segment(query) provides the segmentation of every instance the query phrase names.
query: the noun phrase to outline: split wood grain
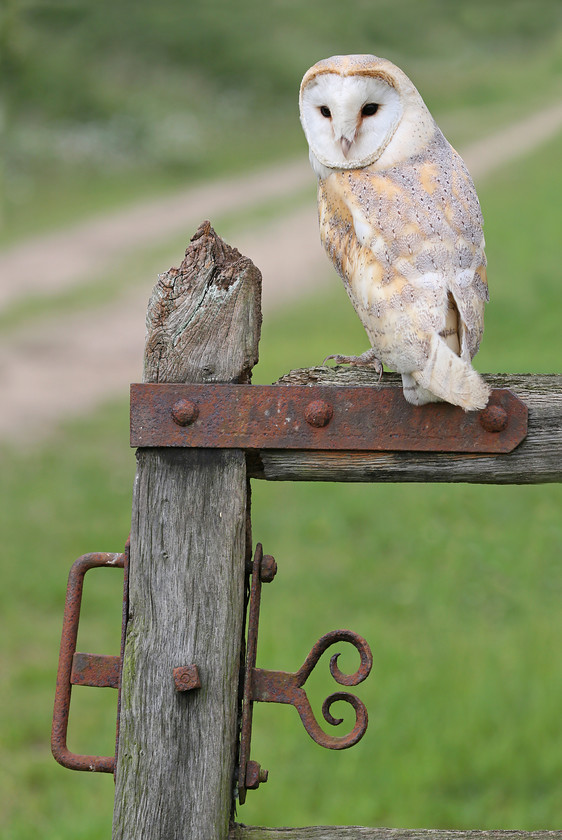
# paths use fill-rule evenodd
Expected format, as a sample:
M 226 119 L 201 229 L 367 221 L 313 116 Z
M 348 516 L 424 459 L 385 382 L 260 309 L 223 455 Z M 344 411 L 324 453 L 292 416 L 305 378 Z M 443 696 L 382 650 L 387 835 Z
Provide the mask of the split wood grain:
M 248 500 L 245 457 L 242 451 L 170 450 L 139 449 L 133 501 L 128 618 L 122 680 L 120 726 L 113 828 L 113 840 L 226 840 L 231 813 L 238 727 L 238 692 L 244 601 Z M 206 222 L 199 227 L 180 267 L 160 276 L 148 306 L 144 380 L 150 382 L 248 382 L 257 357 L 261 320 L 260 303 L 261 274 L 250 261 L 224 243 Z M 202 687 L 182 694 L 174 687 L 173 668 L 197 664 Z
M 258 455 L 248 455 L 249 471 L 252 478 L 271 480 L 365 482 L 455 482 L 505 484 L 536 484 L 562 481 L 562 375 L 521 374 L 485 375 L 486 380 L 493 388 L 508 388 L 525 402 L 529 410 L 528 434 L 525 440 L 511 453 L 498 455 L 404 452 L 381 453 L 262 450 Z M 331 368 L 323 366 L 292 371 L 279 380 L 279 384 L 363 385 L 377 387 L 378 377 L 374 371 L 355 368 Z M 384 373 L 384 384 L 401 388 L 400 376 Z

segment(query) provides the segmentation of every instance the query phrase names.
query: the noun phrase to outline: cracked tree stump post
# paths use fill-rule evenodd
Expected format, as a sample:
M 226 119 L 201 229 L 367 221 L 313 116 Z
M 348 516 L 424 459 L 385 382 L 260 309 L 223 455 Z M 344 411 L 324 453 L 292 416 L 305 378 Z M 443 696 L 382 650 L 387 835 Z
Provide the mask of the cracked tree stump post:
M 233 801 L 233 777 L 238 729 L 238 687 L 244 599 L 244 578 L 248 536 L 245 528 L 249 504 L 245 458 L 241 450 L 158 449 L 139 449 L 133 501 L 129 587 L 129 610 L 122 680 L 119 745 L 113 829 L 113 840 L 225 840 Z M 148 307 L 144 382 L 248 382 L 257 359 L 261 319 L 261 275 L 252 263 L 218 237 L 206 221 L 195 234 L 179 269 L 172 269 L 159 278 Z M 196 665 L 202 687 L 180 692 L 175 686 L 173 669 Z

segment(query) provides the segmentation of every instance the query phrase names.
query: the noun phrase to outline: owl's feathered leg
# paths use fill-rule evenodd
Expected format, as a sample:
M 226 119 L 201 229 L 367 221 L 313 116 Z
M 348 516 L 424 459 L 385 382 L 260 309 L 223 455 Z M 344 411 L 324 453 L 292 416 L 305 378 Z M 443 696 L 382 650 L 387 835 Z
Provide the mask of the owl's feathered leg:
M 423 405 L 432 402 L 444 402 L 441 398 L 432 393 L 418 384 L 412 375 L 408 374 L 402 374 L 403 392 L 405 397 L 408 402 L 414 405 Z
M 334 360 L 336 364 L 349 364 L 353 366 L 358 366 L 373 367 L 379 375 L 379 382 L 382 377 L 383 371 L 383 364 L 376 356 L 374 348 L 371 348 L 358 356 L 348 356 L 339 354 L 329 355 L 324 359 L 323 364 L 324 364 L 329 360 Z

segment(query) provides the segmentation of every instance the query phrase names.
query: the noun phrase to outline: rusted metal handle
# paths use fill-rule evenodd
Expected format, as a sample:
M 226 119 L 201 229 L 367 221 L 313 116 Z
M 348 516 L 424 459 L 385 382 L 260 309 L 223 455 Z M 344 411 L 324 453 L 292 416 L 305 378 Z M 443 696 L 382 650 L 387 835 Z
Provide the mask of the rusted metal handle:
M 100 756 L 77 754 L 70 751 L 67 747 L 67 735 L 72 685 L 77 684 L 118 688 L 120 681 L 121 661 L 120 657 L 99 656 L 76 652 L 76 645 L 84 580 L 87 571 L 95 567 L 125 568 L 128 555 L 128 546 L 124 553 L 92 553 L 83 555 L 72 565 L 69 575 L 66 596 L 55 698 L 51 742 L 52 753 L 57 762 L 66 767 L 75 770 L 113 773 L 115 768 L 115 756 Z

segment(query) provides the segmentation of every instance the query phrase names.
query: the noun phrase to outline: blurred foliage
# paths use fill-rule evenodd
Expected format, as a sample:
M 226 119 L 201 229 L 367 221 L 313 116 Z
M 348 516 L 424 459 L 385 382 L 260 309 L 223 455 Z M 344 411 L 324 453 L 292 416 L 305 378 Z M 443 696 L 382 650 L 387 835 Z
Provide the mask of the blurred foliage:
M 509 101 L 522 110 L 539 107 L 555 89 L 560 90 L 562 7 L 557 0 L 451 3 L 444 0 L 357 0 L 344 4 L 335 0 L 305 3 L 290 0 L 185 2 L 181 0 L 121 0 L 117 3 L 106 0 L 1 0 L 0 51 L 1 61 L 5 223 L 18 233 L 18 217 L 33 225 L 34 203 L 47 203 L 44 224 L 57 223 L 56 200 L 68 194 L 67 209 L 70 219 L 79 211 L 170 187 L 179 180 L 200 178 L 304 150 L 297 114 L 297 90 L 304 71 L 318 59 L 335 53 L 372 52 L 392 58 L 414 78 L 432 110 L 442 113 L 469 106 L 478 109 L 491 106 L 479 119 L 493 126 L 495 109 Z
M 228 97 L 235 92 L 267 106 L 269 112 L 278 107 L 294 107 L 295 85 L 308 65 L 336 49 L 340 52 L 390 52 L 402 62 L 430 57 L 481 60 L 493 49 L 505 56 L 544 47 L 556 37 L 562 22 L 561 4 L 547 0 L 490 3 L 480 0 L 465 4 L 452 4 L 446 0 L 399 0 L 360 0 L 348 5 L 331 0 L 304 5 L 298 0 L 256 3 L 252 0 L 211 0 L 205 4 L 181 0 L 98 2 L 8 0 L 12 21 L 12 53 L 17 72 L 11 83 L 23 106 L 55 117 L 93 119 L 111 114 L 127 87 L 142 89 L 145 81 L 158 83 L 158 76 L 190 75 L 202 92 Z

